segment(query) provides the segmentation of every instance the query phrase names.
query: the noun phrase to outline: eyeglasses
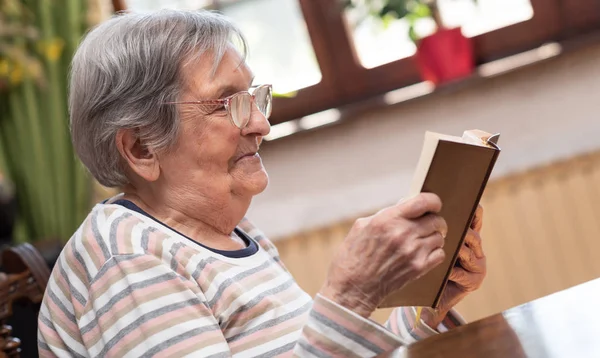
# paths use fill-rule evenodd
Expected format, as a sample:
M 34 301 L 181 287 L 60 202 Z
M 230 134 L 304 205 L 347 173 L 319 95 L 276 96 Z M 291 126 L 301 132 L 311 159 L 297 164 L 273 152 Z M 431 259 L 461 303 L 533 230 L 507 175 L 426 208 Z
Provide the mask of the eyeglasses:
M 222 99 L 212 100 L 189 101 L 179 102 L 168 102 L 164 104 L 183 104 L 206 105 L 213 105 L 224 106 L 227 111 L 232 122 L 235 126 L 241 129 L 245 128 L 249 122 L 252 110 L 252 103 L 255 103 L 260 112 L 264 115 L 267 120 L 270 116 L 272 111 L 272 85 L 268 84 L 252 87 L 247 91 L 239 92 Z

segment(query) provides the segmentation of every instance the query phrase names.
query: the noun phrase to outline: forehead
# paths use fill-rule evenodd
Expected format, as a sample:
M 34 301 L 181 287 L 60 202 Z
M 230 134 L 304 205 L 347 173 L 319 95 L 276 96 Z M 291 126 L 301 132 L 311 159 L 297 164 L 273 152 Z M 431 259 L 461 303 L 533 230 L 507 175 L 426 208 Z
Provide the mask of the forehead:
M 183 69 L 184 77 L 184 90 L 191 93 L 199 99 L 204 98 L 213 98 L 220 95 L 219 93 L 226 89 L 235 89 L 238 91 L 243 91 L 248 89 L 253 78 L 253 74 L 243 57 L 235 48 L 229 47 L 225 52 L 222 58 L 215 69 L 214 53 L 205 53 L 196 61 L 190 61 L 187 66 Z

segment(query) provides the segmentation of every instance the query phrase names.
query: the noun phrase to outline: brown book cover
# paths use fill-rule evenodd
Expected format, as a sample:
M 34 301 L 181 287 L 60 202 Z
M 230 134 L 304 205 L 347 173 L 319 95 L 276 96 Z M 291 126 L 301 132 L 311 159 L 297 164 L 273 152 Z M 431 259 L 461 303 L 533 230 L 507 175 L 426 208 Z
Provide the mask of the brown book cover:
M 492 134 L 478 130 L 464 131 L 463 137 L 450 136 L 426 131 L 423 147 L 410 190 L 409 197 L 422 192 L 433 192 L 441 198 L 442 204 L 441 216 L 446 220 L 448 227 L 444 248 L 446 255 L 444 262 L 423 276 L 409 283 L 401 289 L 394 292 L 384 299 L 380 307 L 416 306 L 437 308 L 451 270 L 455 264 L 459 250 L 463 243 L 488 180 L 500 151 L 497 145 L 499 134 Z

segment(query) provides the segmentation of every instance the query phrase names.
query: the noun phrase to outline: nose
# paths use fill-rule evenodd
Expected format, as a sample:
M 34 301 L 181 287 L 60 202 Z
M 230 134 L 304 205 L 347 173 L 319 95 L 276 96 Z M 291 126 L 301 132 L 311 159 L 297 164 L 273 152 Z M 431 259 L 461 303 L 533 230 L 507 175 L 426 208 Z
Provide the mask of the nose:
M 247 125 L 241 131 L 242 135 L 246 136 L 249 135 L 254 135 L 263 137 L 269 134 L 270 130 L 270 124 L 268 120 L 256 106 L 253 102 L 253 109 L 251 112 L 249 121 Z

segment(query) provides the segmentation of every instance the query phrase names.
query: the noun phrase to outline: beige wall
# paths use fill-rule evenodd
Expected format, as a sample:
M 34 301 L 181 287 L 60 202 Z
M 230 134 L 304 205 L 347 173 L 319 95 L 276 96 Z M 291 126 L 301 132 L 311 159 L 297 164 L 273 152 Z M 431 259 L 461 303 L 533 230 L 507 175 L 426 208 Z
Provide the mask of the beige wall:
M 261 154 L 270 175 L 271 182 L 268 189 L 254 200 L 249 215 L 272 239 L 325 225 L 372 211 L 395 202 L 406 193 L 420 150 L 424 131 L 430 130 L 459 135 L 466 129 L 475 128 L 501 133 L 500 144 L 503 150 L 494 173 L 494 178 L 600 148 L 600 46 L 571 53 L 449 93 L 431 95 L 421 99 L 370 112 L 356 119 L 312 132 L 302 133 L 264 144 Z
M 482 287 L 470 295 L 457 307 L 462 315 L 469 321 L 483 317 L 563 289 L 600 277 L 600 261 L 597 256 L 600 250 L 600 156 L 599 151 L 593 154 L 585 155 L 490 182 L 482 200 L 485 211 L 485 224 L 482 233 L 488 268 L 487 276 Z M 350 220 L 276 241 L 282 259 L 301 287 L 311 295 L 316 293 L 325 279 L 330 258 L 344 238 L 352 223 Z M 389 315 L 390 310 L 382 310 L 375 313 L 374 318 L 382 323 Z
M 419 154 L 424 131 L 430 130 L 459 135 L 466 129 L 475 128 L 501 133 L 500 144 L 503 150 L 483 202 L 486 209 L 483 240 L 488 259 L 488 276 L 483 287 L 468 297 L 458 308 L 470 320 L 477 319 L 585 281 L 600 276 L 599 256 L 600 214 L 599 199 L 600 175 L 600 46 L 571 53 L 449 93 L 432 95 L 407 103 L 370 112 L 357 119 L 312 132 L 295 135 L 265 144 L 262 156 L 272 179 L 269 188 L 252 203 L 250 218 L 276 241 L 285 263 L 305 290 L 313 295 L 325 278 L 329 259 L 356 217 L 394 203 L 406 192 Z M 381 322 L 389 312 L 381 310 L 373 317 Z M 597 153 L 588 157 L 583 153 Z M 565 164 L 553 164 L 565 160 Z

